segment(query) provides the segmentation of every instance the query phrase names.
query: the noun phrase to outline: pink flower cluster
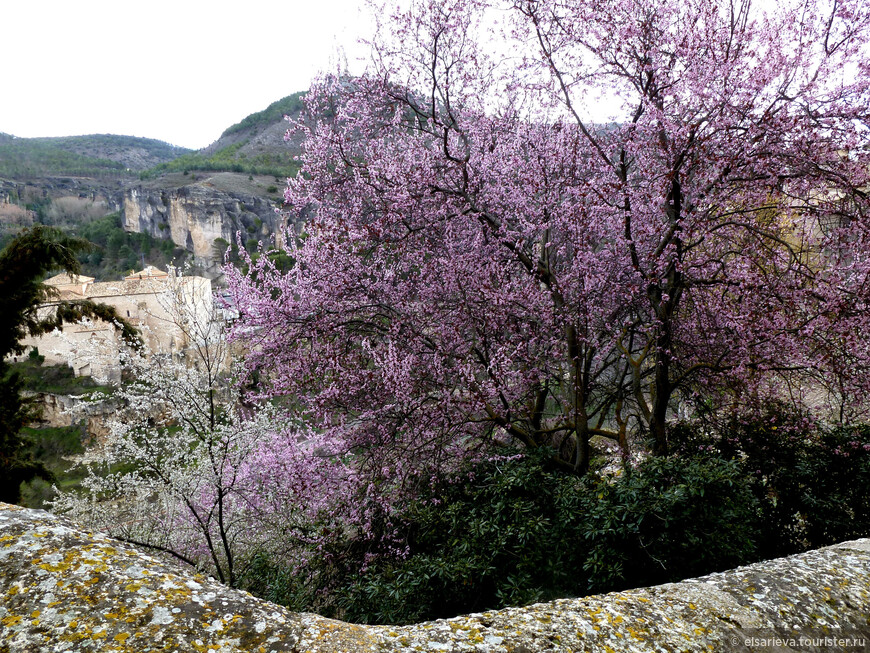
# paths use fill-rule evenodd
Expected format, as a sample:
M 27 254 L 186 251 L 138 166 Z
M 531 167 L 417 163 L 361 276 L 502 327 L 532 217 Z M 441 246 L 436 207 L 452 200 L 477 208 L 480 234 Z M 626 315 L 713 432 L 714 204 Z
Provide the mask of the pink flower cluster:
M 868 393 L 870 350 L 870 215 L 867 143 L 870 94 L 867 4 L 861 1 L 781 3 L 769 14 L 740 1 L 513 0 L 499 13 L 474 0 L 413 2 L 411 9 L 386 12 L 370 73 L 360 78 L 325 77 L 307 94 L 307 114 L 292 128 L 305 134 L 303 169 L 285 191 L 287 206 L 310 216 L 303 234 L 287 234 L 286 250 L 296 267 L 284 273 L 266 255 L 227 275 L 241 313 L 236 334 L 253 341 L 247 368 L 260 379 L 260 396 L 284 398 L 311 429 L 311 451 L 346 470 L 338 486 L 365 498 L 355 509 L 364 522 L 370 504 L 387 513 L 433 474 L 496 444 L 551 448 L 554 462 L 569 472 L 586 471 L 593 436 L 616 440 L 627 456 L 634 436 L 652 434 L 655 454 L 667 453 L 667 421 L 697 398 L 728 407 L 769 397 L 803 402 L 810 388 L 847 406 Z M 611 104 L 612 121 L 597 116 L 597 97 Z

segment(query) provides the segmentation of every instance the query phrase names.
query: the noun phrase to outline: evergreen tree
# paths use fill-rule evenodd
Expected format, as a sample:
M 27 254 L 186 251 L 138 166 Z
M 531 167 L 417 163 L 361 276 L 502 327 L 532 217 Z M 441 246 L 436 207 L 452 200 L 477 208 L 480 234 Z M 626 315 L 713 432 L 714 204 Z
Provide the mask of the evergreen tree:
M 57 299 L 55 290 L 41 281 L 51 270 L 62 269 L 72 275 L 81 272 L 77 255 L 91 247 L 87 241 L 67 236 L 56 230 L 38 224 L 20 234 L 0 252 L 0 501 L 14 503 L 20 500 L 20 484 L 38 476 L 47 478 L 51 475 L 42 464 L 31 457 L 21 429 L 39 415 L 34 404 L 21 396 L 22 383 L 18 374 L 5 359 L 8 355 L 24 353 L 20 340 L 27 335 L 37 336 L 85 318 L 100 319 L 116 324 L 128 344 L 138 346 L 140 339 L 135 329 L 119 317 L 113 307 L 88 301 L 62 301 Z

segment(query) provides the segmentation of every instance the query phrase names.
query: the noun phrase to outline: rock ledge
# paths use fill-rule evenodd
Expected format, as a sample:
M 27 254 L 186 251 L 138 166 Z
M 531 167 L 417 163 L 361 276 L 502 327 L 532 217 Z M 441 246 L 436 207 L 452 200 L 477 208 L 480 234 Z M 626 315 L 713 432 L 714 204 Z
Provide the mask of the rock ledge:
M 101 534 L 86 532 L 47 512 L 0 504 L 0 653 L 64 651 L 193 651 L 214 653 L 300 651 L 319 653 L 349 651 L 494 651 L 524 653 L 543 651 L 781 651 L 870 650 L 870 539 L 858 540 L 787 558 L 760 563 L 679 583 L 508 609 L 400 627 L 359 626 L 290 611 L 173 566 Z

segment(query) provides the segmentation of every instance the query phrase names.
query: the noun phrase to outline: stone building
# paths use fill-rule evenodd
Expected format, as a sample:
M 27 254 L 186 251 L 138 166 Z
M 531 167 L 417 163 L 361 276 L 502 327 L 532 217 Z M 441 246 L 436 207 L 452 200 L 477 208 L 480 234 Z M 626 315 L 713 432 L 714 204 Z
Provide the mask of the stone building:
M 186 315 L 204 323 L 211 319 L 213 304 L 211 282 L 206 278 L 194 276 L 176 276 L 147 265 L 143 270 L 131 274 L 118 281 L 97 282 L 91 277 L 61 274 L 46 280 L 45 284 L 57 289 L 57 300 L 88 300 L 113 306 L 118 314 L 140 330 L 150 351 L 154 353 L 172 353 L 182 351 L 190 344 L 179 319 L 179 308 Z M 112 325 L 97 321 L 87 321 L 77 324 L 65 325 L 62 329 L 37 338 L 30 337 L 23 340 L 23 344 L 35 348 L 52 364 L 69 364 L 78 376 L 89 375 L 102 381 L 118 381 L 121 377 L 119 356 L 122 346 L 117 331 Z

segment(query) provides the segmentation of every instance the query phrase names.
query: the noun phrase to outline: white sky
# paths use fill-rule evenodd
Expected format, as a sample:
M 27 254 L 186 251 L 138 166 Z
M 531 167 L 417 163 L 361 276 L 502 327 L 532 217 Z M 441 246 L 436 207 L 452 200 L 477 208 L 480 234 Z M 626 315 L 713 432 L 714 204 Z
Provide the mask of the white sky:
M 224 129 L 286 95 L 306 89 L 319 71 L 334 71 L 345 58 L 351 72 L 361 72 L 367 50 L 356 42 L 360 36 L 368 36 L 371 24 L 363 0 L 5 0 L 0 9 L 0 60 L 3 64 L 3 82 L 0 88 L 0 131 L 22 137 L 110 133 L 154 138 L 197 150 L 216 140 Z

